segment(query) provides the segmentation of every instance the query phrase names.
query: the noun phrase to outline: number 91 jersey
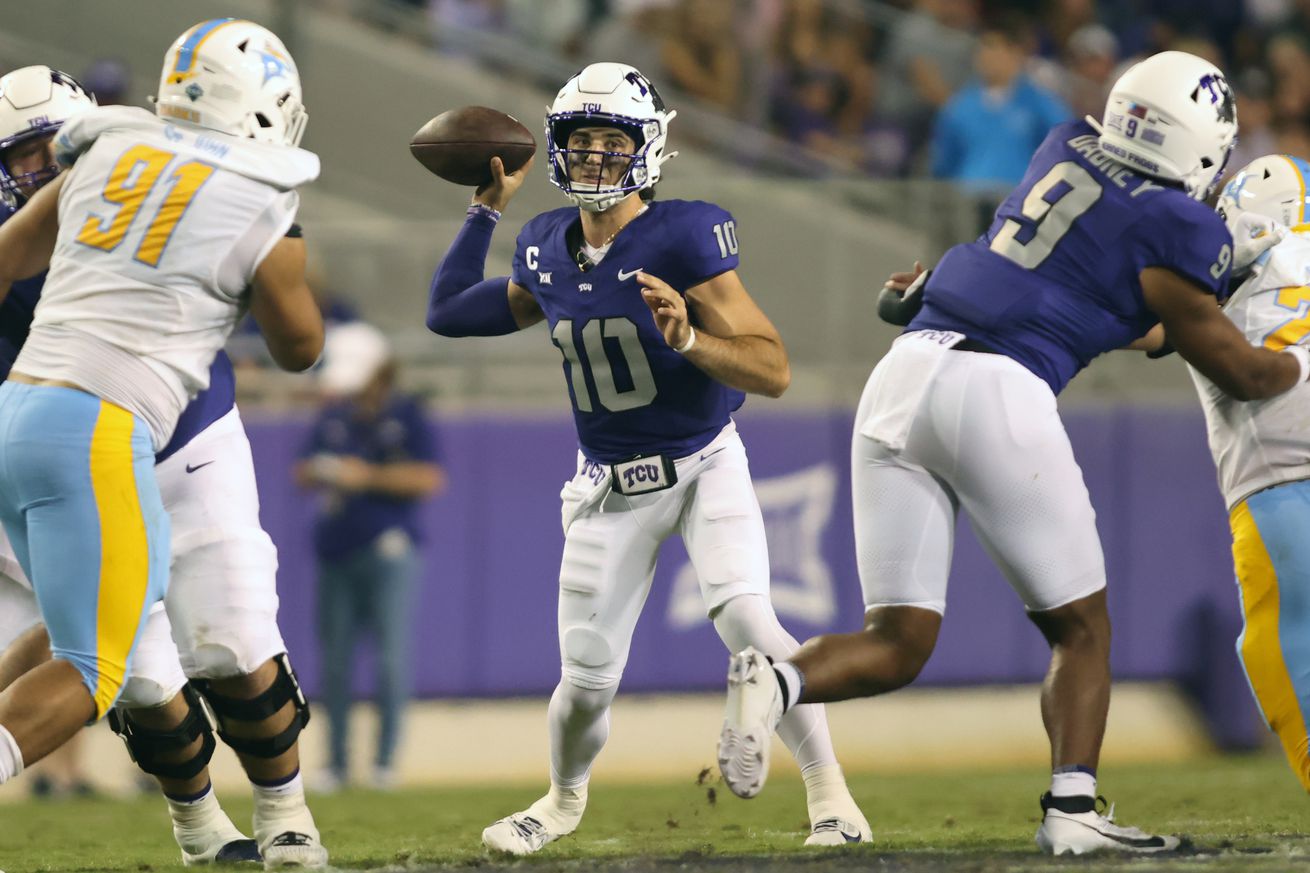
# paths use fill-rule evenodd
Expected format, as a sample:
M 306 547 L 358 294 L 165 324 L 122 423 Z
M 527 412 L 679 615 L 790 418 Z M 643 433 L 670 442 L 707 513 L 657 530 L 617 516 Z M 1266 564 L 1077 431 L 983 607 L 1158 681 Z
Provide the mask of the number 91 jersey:
M 1085 121 L 1056 125 L 1034 155 L 1023 180 L 1000 206 L 988 231 L 979 240 L 950 249 L 934 270 L 925 289 L 923 308 L 907 329 L 954 329 L 1018 361 L 1048 383 L 1055 394 L 1097 355 L 1135 341 L 1159 320 L 1143 302 L 1139 273 L 1148 267 L 1165 267 L 1223 300 L 1232 259 L 1231 238 L 1219 215 L 1178 188 L 1166 186 L 1128 169 L 1099 148 L 1097 131 Z
M 709 202 L 672 200 L 652 202 L 618 234 L 600 263 L 583 271 L 573 248 L 582 242 L 578 209 L 567 207 L 541 214 L 527 223 L 517 239 L 512 281 L 531 292 L 547 317 L 553 343 L 561 350 L 582 453 L 590 459 L 608 464 L 655 452 L 675 459 L 691 455 L 712 441 L 743 401 L 744 394 L 717 382 L 668 346 L 643 298 L 635 275 L 640 271 L 659 278 L 681 293 L 739 265 L 736 226 L 730 214 Z
M 144 360 L 183 401 L 205 387 L 211 362 L 238 319 L 257 266 L 294 220 L 299 198 L 294 188 L 318 176 L 318 157 L 301 149 L 263 144 L 188 125 L 165 122 L 143 109 L 113 106 L 90 109 L 65 123 L 55 141 L 56 158 L 72 168 L 65 174 L 58 206 L 59 231 L 42 297 L 32 324 L 31 355 L 41 353 L 43 328 L 73 328 Z

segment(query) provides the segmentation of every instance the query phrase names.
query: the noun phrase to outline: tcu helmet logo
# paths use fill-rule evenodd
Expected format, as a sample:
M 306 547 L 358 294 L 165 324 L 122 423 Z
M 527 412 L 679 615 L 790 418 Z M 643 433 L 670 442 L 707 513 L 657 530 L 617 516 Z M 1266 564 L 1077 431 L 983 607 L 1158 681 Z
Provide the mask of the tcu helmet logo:
M 638 87 L 643 97 L 649 93 L 648 81 L 638 73 L 634 71 L 627 74 L 625 79 Z
M 648 78 L 636 71 L 631 71 L 625 75 L 624 79 L 637 87 L 640 92 L 642 98 L 649 97 L 653 106 L 656 110 L 663 111 L 665 107 L 662 98 Z M 647 133 L 648 139 L 651 134 Z
M 1215 108 L 1218 120 L 1230 123 L 1235 123 L 1235 105 L 1233 95 L 1225 78 L 1221 75 L 1211 73 L 1202 77 L 1190 96 L 1194 102 L 1200 103 L 1202 96 L 1208 95 L 1211 103 Z

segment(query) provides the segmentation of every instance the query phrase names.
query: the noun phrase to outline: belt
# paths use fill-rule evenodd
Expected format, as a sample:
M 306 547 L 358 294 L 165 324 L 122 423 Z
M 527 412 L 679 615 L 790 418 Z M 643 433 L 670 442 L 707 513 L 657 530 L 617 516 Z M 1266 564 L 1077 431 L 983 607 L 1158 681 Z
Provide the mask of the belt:
M 1003 353 L 977 340 L 966 337 L 967 338 L 951 347 L 955 350 L 989 354 L 1003 354 Z

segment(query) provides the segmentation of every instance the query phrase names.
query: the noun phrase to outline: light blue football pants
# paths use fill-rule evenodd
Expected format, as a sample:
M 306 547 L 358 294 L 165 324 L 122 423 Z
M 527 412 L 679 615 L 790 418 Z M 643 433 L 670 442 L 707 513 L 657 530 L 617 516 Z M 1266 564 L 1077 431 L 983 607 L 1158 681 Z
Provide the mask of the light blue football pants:
M 74 663 L 95 701 L 96 719 L 106 714 L 121 691 L 131 656 L 150 606 L 165 595 L 169 563 L 169 523 L 154 476 L 154 453 L 147 425 L 130 412 L 90 394 L 70 388 L 29 385 L 6 380 L 0 387 L 0 517 L 26 575 L 31 580 L 55 657 Z

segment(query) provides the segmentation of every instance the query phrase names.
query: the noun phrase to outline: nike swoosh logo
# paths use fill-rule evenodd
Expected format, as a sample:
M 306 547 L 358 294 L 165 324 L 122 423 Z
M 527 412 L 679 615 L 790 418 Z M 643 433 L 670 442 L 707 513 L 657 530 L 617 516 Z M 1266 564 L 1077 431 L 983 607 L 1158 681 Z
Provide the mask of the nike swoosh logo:
M 625 273 L 622 269 L 618 273 L 618 277 L 619 281 L 625 281 L 630 278 L 631 278 L 644 269 L 640 267 Z
M 188 474 L 193 473 L 215 462 L 214 461 L 210 461 L 197 465 L 193 466 L 188 463 L 185 468 Z
M 1106 832 L 1096 828 L 1092 828 L 1100 835 L 1123 845 L 1135 848 L 1162 848 L 1166 845 L 1162 836 L 1155 835 L 1139 838 L 1128 837 Z
M 715 450 L 707 454 L 700 454 L 700 460 L 703 461 L 712 456 L 724 450 L 726 446 Z
M 834 831 L 838 832 L 846 843 L 857 843 L 861 842 L 861 833 L 857 830 L 853 833 L 846 830 L 847 823 L 839 819 L 829 818 L 818 822 L 813 828 L 812 833 L 819 833 L 827 831 Z

